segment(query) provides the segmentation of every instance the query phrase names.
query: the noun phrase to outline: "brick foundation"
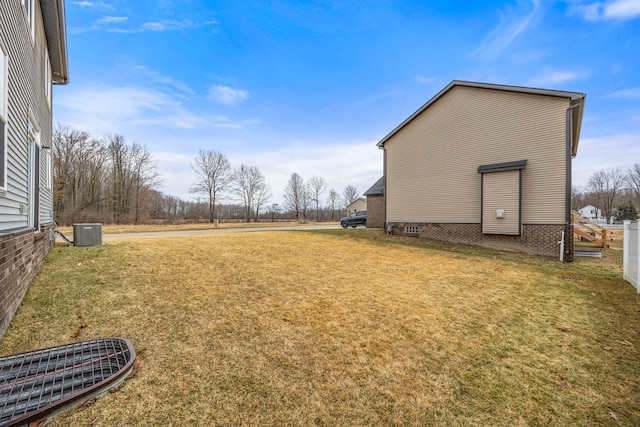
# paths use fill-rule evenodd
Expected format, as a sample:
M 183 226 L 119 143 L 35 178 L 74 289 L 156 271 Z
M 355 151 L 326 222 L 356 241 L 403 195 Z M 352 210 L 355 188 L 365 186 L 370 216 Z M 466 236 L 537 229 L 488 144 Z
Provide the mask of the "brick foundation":
M 564 260 L 568 262 L 573 261 L 573 240 L 572 225 L 546 225 L 524 224 L 520 236 L 481 234 L 481 224 L 418 223 L 389 223 L 392 227 L 392 234 L 397 235 L 414 236 L 424 238 L 443 241 L 492 247 L 500 249 L 507 249 L 523 251 L 531 254 L 555 257 L 559 257 L 559 242 L 562 236 L 562 232 L 565 231 L 565 249 Z M 408 233 L 405 231 L 407 226 L 413 227 L 413 232 Z
M 54 241 L 50 239 L 50 227 L 43 227 L 41 232 L 36 234 L 31 230 L 2 235 L 0 235 L 0 338 L 2 337 L 28 289 L 53 245 Z

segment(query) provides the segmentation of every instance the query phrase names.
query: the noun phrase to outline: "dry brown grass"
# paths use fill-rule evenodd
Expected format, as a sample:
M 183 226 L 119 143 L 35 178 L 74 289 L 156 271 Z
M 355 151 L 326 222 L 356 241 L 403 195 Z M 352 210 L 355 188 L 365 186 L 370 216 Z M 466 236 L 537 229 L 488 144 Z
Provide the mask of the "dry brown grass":
M 634 289 L 619 277 L 620 252 L 608 251 L 604 259 L 582 259 L 569 266 L 547 259 L 407 238 L 398 238 L 361 230 L 335 230 L 320 232 L 267 232 L 111 241 L 107 247 L 79 248 L 55 247 L 0 345 L 0 355 L 99 336 L 122 336 L 131 339 L 145 365 L 121 390 L 102 398 L 93 406 L 61 416 L 54 425 L 517 425 L 640 425 L 640 303 Z

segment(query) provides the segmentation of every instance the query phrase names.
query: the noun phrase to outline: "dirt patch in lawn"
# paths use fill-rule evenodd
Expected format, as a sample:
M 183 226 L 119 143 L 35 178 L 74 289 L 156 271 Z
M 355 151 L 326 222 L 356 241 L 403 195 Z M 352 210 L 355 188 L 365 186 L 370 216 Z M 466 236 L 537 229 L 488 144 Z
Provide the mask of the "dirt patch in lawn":
M 612 270 L 615 259 L 581 260 L 569 266 L 549 259 L 464 246 L 401 238 L 360 230 L 334 230 L 321 232 L 280 232 L 114 240 L 107 247 L 77 248 L 58 246 L 53 250 L 0 345 L 0 355 L 101 336 L 121 336 L 131 339 L 144 365 L 122 389 L 99 400 L 95 405 L 64 415 L 54 423 L 60 425 L 181 425 L 185 424 L 246 425 L 565 425 L 640 424 L 637 397 L 640 393 L 640 304 L 634 289 Z

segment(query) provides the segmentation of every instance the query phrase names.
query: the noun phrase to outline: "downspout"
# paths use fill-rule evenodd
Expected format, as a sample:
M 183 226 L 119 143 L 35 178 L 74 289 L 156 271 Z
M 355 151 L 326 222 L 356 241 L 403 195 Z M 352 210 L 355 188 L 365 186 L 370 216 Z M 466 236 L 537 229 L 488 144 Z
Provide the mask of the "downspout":
M 568 245 L 567 242 L 572 242 L 571 237 L 573 233 L 572 224 L 572 208 L 571 204 L 572 184 L 572 160 L 575 156 L 572 155 L 573 139 L 573 110 L 581 105 L 583 101 L 579 100 L 571 105 L 566 111 L 566 170 L 565 225 L 565 232 L 563 232 L 562 246 L 564 247 L 564 253 L 567 261 L 573 261 L 572 257 L 573 245 Z
M 566 224 L 571 224 L 571 201 L 572 171 L 571 163 L 572 161 L 573 123 L 573 117 L 572 110 L 576 106 L 571 106 L 566 111 L 566 161 L 565 165 L 566 173 L 565 210 L 565 220 Z
M 569 107 L 566 111 L 566 222 L 571 224 L 571 196 L 572 172 L 571 161 L 575 156 L 572 155 L 573 135 L 573 110 L 583 104 L 579 101 Z
M 387 152 L 384 145 L 378 147 L 383 150 L 383 222 L 383 229 L 386 234 L 391 234 L 390 230 L 387 229 L 387 185 L 386 181 L 387 175 L 386 171 L 387 169 Z

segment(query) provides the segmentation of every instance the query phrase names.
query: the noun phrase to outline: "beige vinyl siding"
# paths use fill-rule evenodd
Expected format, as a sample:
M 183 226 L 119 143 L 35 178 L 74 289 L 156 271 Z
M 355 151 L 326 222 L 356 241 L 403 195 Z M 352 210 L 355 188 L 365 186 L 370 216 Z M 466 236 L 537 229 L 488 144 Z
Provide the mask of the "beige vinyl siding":
M 7 188 L 5 193 L 0 195 L 0 231 L 25 227 L 28 223 L 28 216 L 20 213 L 20 205 L 28 203 L 27 181 L 28 177 L 28 145 L 27 141 L 29 117 L 30 112 L 39 126 L 41 145 L 51 146 L 51 111 L 47 99 L 47 93 L 44 86 L 44 74 L 46 41 L 39 2 L 35 1 L 35 35 L 33 44 L 20 1 L 1 1 L 0 6 L 0 36 L 9 56 L 7 146 Z M 40 223 L 52 222 L 52 190 L 46 188 L 46 167 L 44 163 L 45 156 L 41 155 L 40 168 Z
M 520 214 L 519 210 L 520 184 L 520 170 L 512 170 L 512 171 L 485 173 L 483 177 L 483 188 L 482 195 L 483 199 L 482 208 L 482 232 L 485 234 L 495 234 L 520 235 Z M 504 218 L 497 218 L 496 210 L 504 210 Z
M 566 112 L 570 101 L 564 98 L 469 87 L 455 86 L 385 142 L 386 158 L 386 196 L 387 222 L 400 222 L 481 223 L 481 178 L 477 171 L 478 166 L 520 160 L 528 160 L 522 176 L 522 222 L 534 224 L 556 224 L 565 222 L 565 196 Z

